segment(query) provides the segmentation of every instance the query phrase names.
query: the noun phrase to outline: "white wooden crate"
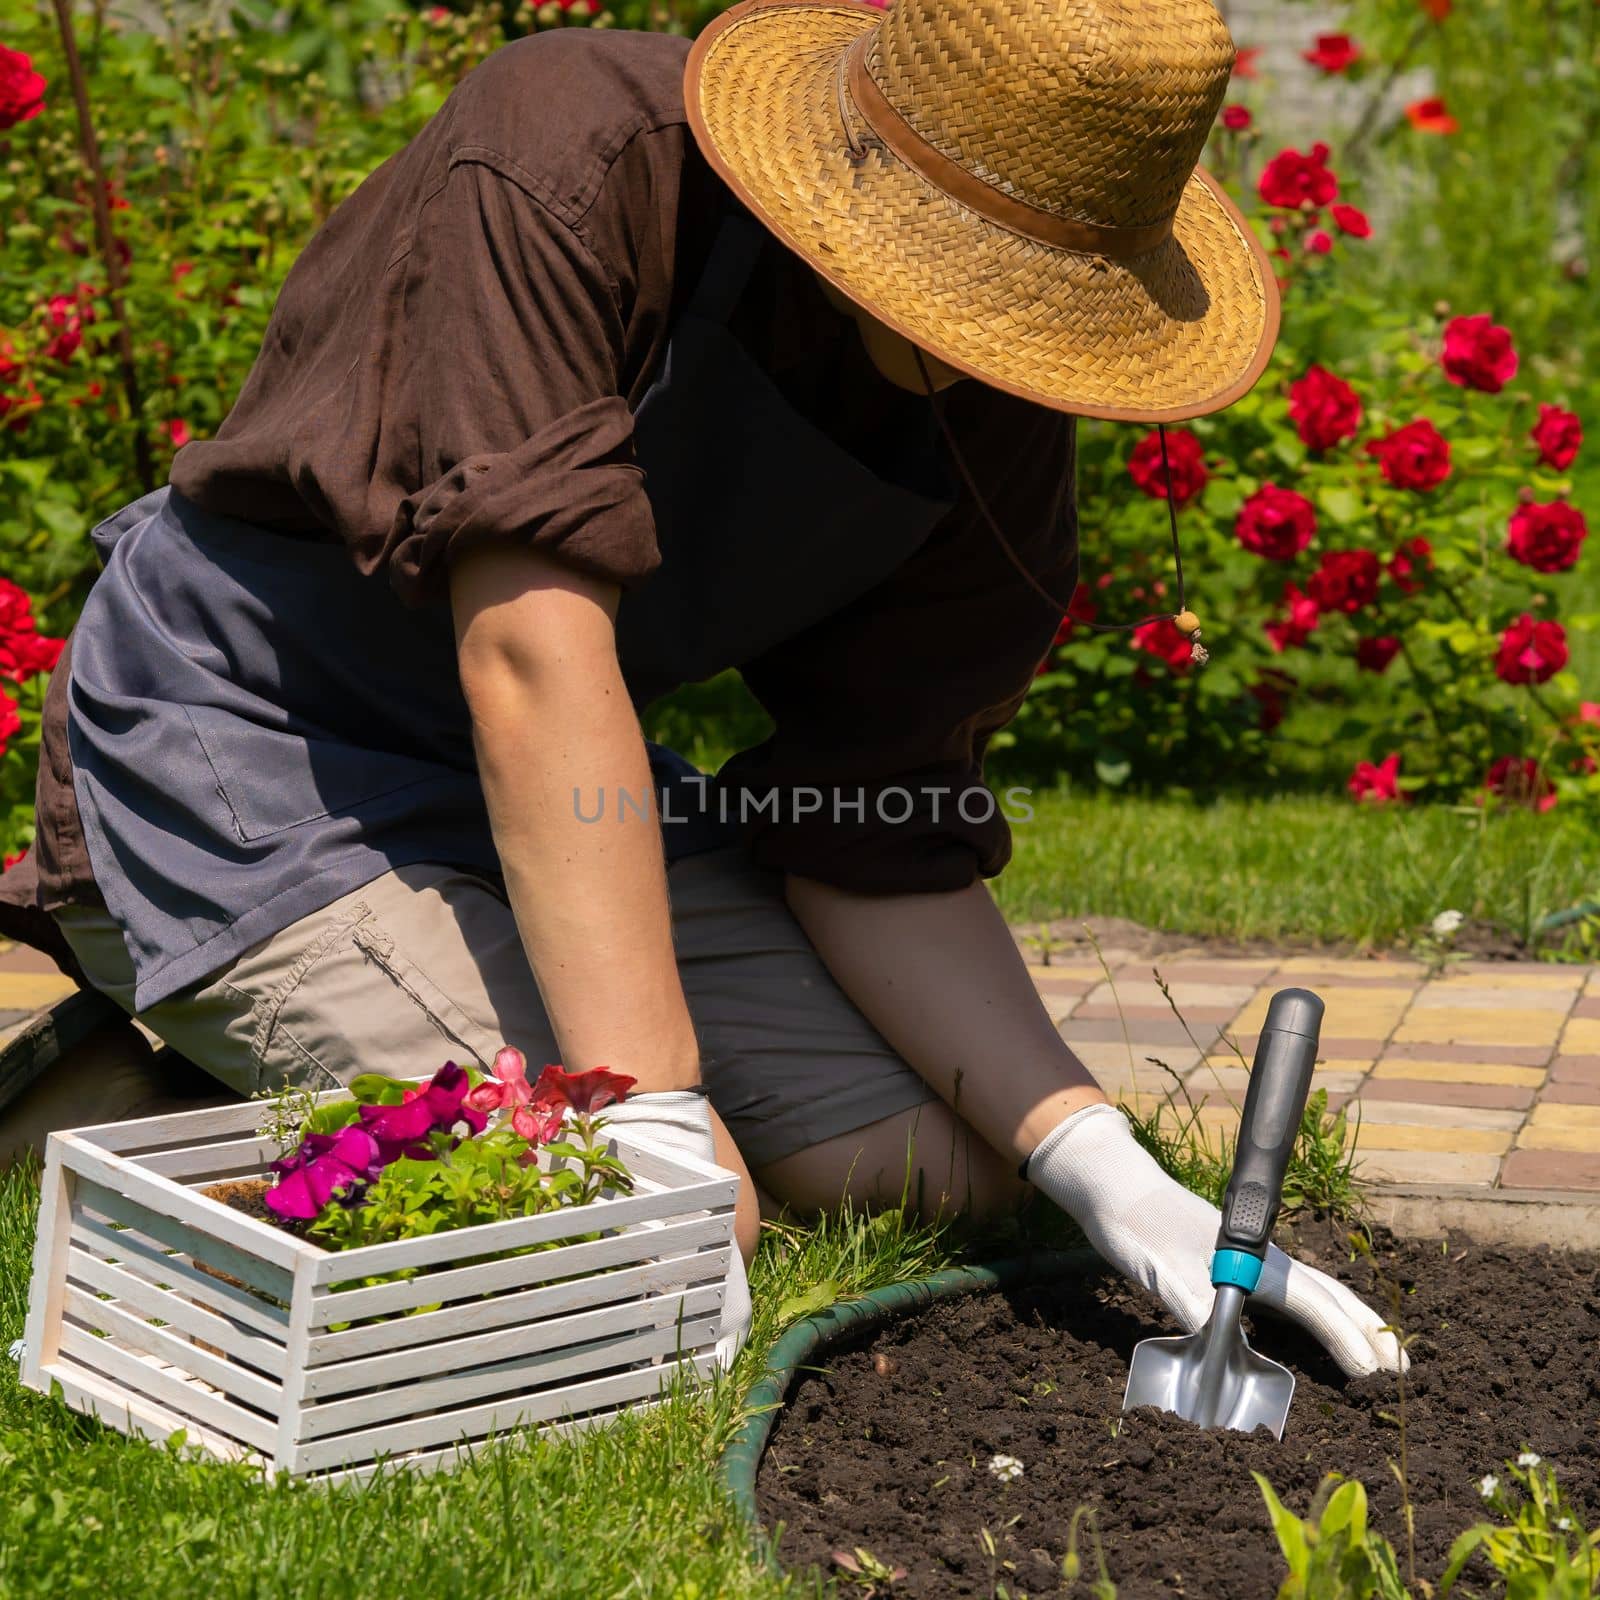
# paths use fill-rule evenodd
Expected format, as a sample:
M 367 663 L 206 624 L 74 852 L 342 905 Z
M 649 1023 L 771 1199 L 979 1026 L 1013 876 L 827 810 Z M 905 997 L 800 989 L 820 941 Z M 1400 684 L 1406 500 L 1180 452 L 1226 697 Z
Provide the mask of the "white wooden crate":
M 160 1439 L 180 1430 L 205 1452 L 296 1475 L 365 1476 L 384 1458 L 422 1468 L 446 1467 L 487 1436 L 526 1426 L 583 1426 L 650 1400 L 677 1374 L 710 1372 L 733 1234 L 734 1174 L 684 1155 L 616 1136 L 615 1147 L 636 1180 L 633 1195 L 412 1240 L 332 1253 L 199 1193 L 212 1182 L 263 1175 L 278 1146 L 256 1132 L 262 1107 L 251 1104 L 52 1133 L 47 1148 L 21 1380 L 127 1432 Z M 414 1275 L 361 1288 L 334 1287 L 406 1269 Z M 531 1244 L 552 1247 L 493 1260 L 485 1257 Z

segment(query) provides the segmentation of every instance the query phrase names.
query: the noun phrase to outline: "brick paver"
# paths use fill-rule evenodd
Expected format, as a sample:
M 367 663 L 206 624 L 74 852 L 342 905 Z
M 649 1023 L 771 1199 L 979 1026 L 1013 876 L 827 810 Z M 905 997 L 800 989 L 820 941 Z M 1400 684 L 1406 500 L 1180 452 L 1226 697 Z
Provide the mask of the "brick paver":
M 1514 1191 L 1557 1190 L 1600 1192 L 1600 968 L 1462 961 L 1433 976 L 1414 961 L 1298 956 L 1278 961 L 1189 955 L 1166 962 L 1107 952 L 1112 982 L 1095 966 L 1032 968 L 1059 1030 L 1110 1092 L 1146 1110 L 1173 1086 L 1160 1062 L 1178 1074 L 1209 1132 L 1232 1132 L 1249 1078 L 1238 1056 L 1251 1057 L 1272 993 L 1291 984 L 1314 988 L 1327 1005 L 1315 1087 L 1328 1089 L 1332 1106 L 1346 1106 L 1364 1174 L 1377 1183 Z M 1181 1026 L 1156 981 L 1158 972 L 1189 1027 Z

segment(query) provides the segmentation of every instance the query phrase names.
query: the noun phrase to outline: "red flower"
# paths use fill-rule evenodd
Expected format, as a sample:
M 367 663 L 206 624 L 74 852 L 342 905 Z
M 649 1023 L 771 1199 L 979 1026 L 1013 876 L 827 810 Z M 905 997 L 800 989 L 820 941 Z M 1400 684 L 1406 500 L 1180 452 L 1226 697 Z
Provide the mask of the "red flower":
M 1050 649 L 1036 670 L 1036 676 L 1048 670 L 1051 664 L 1054 650 L 1068 642 L 1074 633 L 1076 624 L 1094 622 L 1099 612 L 1088 588 L 1080 581 L 1075 589 L 1066 613 L 1061 620 L 1051 643 Z
M 1538 420 L 1530 435 L 1538 449 L 1541 462 L 1559 471 L 1565 471 L 1576 458 L 1583 439 L 1582 424 L 1577 415 L 1556 405 L 1541 403 Z
M 1495 669 L 1501 679 L 1510 684 L 1536 684 L 1545 682 L 1567 664 L 1569 653 L 1564 630 L 1560 624 L 1552 620 L 1535 621 L 1531 614 L 1525 613 L 1503 632 L 1498 647 Z
M 1348 782 L 1348 789 L 1353 798 L 1359 802 L 1387 803 L 1393 801 L 1403 802 L 1405 797 L 1398 787 L 1398 776 L 1401 760 L 1399 753 L 1392 753 L 1378 766 L 1364 760 L 1357 764 Z
M 1288 611 L 1283 620 L 1266 622 L 1264 628 L 1275 651 L 1281 654 L 1290 648 L 1303 645 L 1320 624 L 1320 612 L 1315 602 L 1292 582 L 1287 582 L 1282 597 Z
M 1262 47 L 1245 47 L 1237 50 L 1232 75 L 1244 79 L 1254 79 L 1258 77 L 1257 63 L 1262 52 Z
M 1362 404 L 1354 388 L 1347 382 L 1320 365 L 1313 365 L 1304 376 L 1291 385 L 1289 393 L 1289 414 L 1307 448 L 1317 452 L 1325 451 L 1359 432 L 1363 417 Z
M 66 641 L 38 635 L 31 597 L 11 580 L 0 577 L 0 676 L 21 684 L 39 672 L 53 671 Z
M 1430 542 L 1423 538 L 1417 537 L 1401 543 L 1386 565 L 1388 574 L 1402 592 L 1409 595 L 1418 591 L 1423 585 L 1413 574 L 1418 570 L 1431 571 L 1433 566 Z
M 492 1075 L 467 1091 L 463 1103 L 473 1109 L 485 1114 L 504 1107 L 526 1105 L 532 1098 L 532 1089 L 526 1079 L 526 1058 L 520 1050 L 507 1046 L 497 1052 L 492 1067 Z
M 1600 702 L 1590 702 L 1586 701 L 1580 703 L 1574 720 L 1578 723 L 1600 725 Z
M 1288 695 L 1295 681 L 1290 675 L 1274 670 L 1268 672 L 1248 685 L 1247 691 L 1258 703 L 1257 727 L 1264 733 L 1270 733 L 1280 725 L 1286 712 Z
M 1418 0 L 1421 8 L 1434 22 L 1442 22 L 1451 14 L 1453 0 Z
M 1299 211 L 1308 201 L 1313 208 L 1327 205 L 1337 197 L 1338 180 L 1325 164 L 1331 151 L 1326 144 L 1317 143 L 1306 156 L 1293 149 L 1284 149 L 1268 163 L 1259 180 L 1259 194 L 1268 205 Z
M 568 1107 L 581 1115 L 598 1111 L 611 1104 L 623 1101 L 637 1080 L 633 1077 L 601 1068 L 575 1073 L 568 1072 L 558 1064 L 544 1067 L 533 1088 L 531 1102 L 535 1108 Z
M 1353 614 L 1376 599 L 1380 570 L 1378 557 L 1368 549 L 1326 551 L 1318 569 L 1308 580 L 1307 591 L 1321 612 L 1339 612 Z
M 1382 439 L 1369 442 L 1367 452 L 1378 460 L 1384 478 L 1397 488 L 1425 492 L 1435 489 L 1449 477 L 1451 469 L 1451 452 L 1449 443 L 1428 419 L 1419 419 L 1391 432 Z
M 1516 561 L 1537 571 L 1548 573 L 1568 570 L 1576 564 L 1588 531 L 1584 514 L 1566 500 L 1548 503 L 1528 503 L 1519 506 L 1509 520 L 1506 550 Z
M 1544 813 L 1556 805 L 1557 797 L 1550 781 L 1534 758 L 1505 755 L 1496 759 L 1487 770 L 1483 785 L 1487 792 L 1504 802 L 1524 805 Z
M 1325 73 L 1332 75 L 1343 74 L 1360 58 L 1361 52 L 1349 36 L 1341 34 L 1317 35 L 1314 48 L 1303 53 L 1303 59 Z
M 34 68 L 29 55 L 0 46 L 0 132 L 38 116 L 43 108 L 46 81 Z
M 1188 671 L 1192 663 L 1192 645 L 1189 636 L 1181 632 L 1170 618 L 1162 618 L 1142 624 L 1133 630 L 1132 641 L 1134 648 L 1160 657 L 1174 674 L 1181 675 Z
M 1247 130 L 1252 126 L 1253 118 L 1249 109 L 1241 105 L 1229 105 L 1224 107 L 1221 116 L 1222 125 L 1228 130 L 1238 132 Z
M 192 436 L 186 422 L 181 419 L 172 419 L 163 425 L 161 431 L 175 451 L 190 442 Z
M 0 871 L 8 871 L 26 858 L 27 849 L 18 852 L 6 854 L 0 864 Z
M 1411 103 L 1406 108 L 1406 116 L 1415 130 L 1430 134 L 1449 135 L 1459 131 L 1459 123 L 1448 111 L 1445 101 L 1440 97 L 1434 96 Z
M 1171 473 L 1171 485 L 1175 504 L 1181 507 L 1199 495 L 1206 485 L 1209 476 L 1201 443 L 1189 430 L 1177 429 L 1167 432 L 1167 455 Z M 1152 431 L 1144 437 L 1135 448 L 1129 460 L 1129 473 L 1136 485 L 1146 494 L 1159 499 L 1167 498 L 1168 486 L 1162 464 L 1160 435 Z
M 1306 240 L 1307 253 L 1322 255 L 1331 253 L 1334 241 L 1332 237 L 1324 230 L 1319 229 L 1310 234 Z
M 94 310 L 88 303 L 86 286 L 80 286 L 76 296 L 58 295 L 49 298 L 44 307 L 48 325 L 57 331 L 44 349 L 47 357 L 60 362 L 67 362 L 82 345 L 84 326 L 94 321 Z
M 1334 222 L 1341 232 L 1353 238 L 1366 239 L 1372 236 L 1372 226 L 1366 215 L 1356 207 L 1346 204 L 1335 204 L 1330 209 L 1330 214 Z
M 1299 493 L 1267 483 L 1245 502 L 1236 521 L 1236 535 L 1245 548 L 1268 559 L 1288 561 L 1308 546 L 1316 532 L 1316 516 L 1312 503 Z
M 1356 650 L 1356 662 L 1361 669 L 1380 674 L 1384 672 L 1400 650 L 1400 640 L 1393 636 L 1381 635 L 1359 638 Z
M 1444 329 L 1442 363 L 1447 378 L 1454 384 L 1475 388 L 1490 393 L 1497 393 L 1517 374 L 1519 361 L 1508 329 L 1494 324 L 1487 313 L 1454 318 Z
M 5 754 L 8 741 L 20 732 L 22 727 L 18 704 L 0 690 L 0 757 Z

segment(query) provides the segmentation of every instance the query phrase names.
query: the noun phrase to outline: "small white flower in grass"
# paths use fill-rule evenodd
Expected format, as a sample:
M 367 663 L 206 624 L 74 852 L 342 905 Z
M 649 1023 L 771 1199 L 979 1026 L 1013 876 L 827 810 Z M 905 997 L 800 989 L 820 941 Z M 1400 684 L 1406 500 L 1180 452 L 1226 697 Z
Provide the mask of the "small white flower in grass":
M 1572 1519 L 1566 1516 L 1562 1516 L 1556 1520 L 1554 1525 L 1557 1530 L 1563 1532 L 1571 1531 L 1573 1526 Z
M 1517 1466 L 1523 1468 L 1534 1468 L 1541 1464 L 1542 1458 L 1538 1453 L 1531 1451 L 1524 1451 L 1517 1456 L 1516 1461 Z
M 1431 922 L 1431 931 L 1436 938 L 1445 939 L 1453 937 L 1459 930 L 1464 921 L 1464 913 L 1454 909 L 1447 909 L 1436 915 Z
M 26 1344 L 22 1338 L 17 1338 L 11 1342 L 8 1348 L 8 1357 L 19 1366 L 23 1363 L 26 1353 Z
M 1490 1474 L 1484 1476 L 1480 1481 L 1478 1488 L 1481 1497 L 1485 1499 L 1491 1498 L 1499 1488 L 1499 1480 L 1497 1476 Z
M 1013 1456 L 1005 1454 L 996 1454 L 989 1459 L 988 1468 L 991 1474 L 1002 1483 L 1009 1483 L 1022 1476 L 1025 1469 L 1021 1460 Z

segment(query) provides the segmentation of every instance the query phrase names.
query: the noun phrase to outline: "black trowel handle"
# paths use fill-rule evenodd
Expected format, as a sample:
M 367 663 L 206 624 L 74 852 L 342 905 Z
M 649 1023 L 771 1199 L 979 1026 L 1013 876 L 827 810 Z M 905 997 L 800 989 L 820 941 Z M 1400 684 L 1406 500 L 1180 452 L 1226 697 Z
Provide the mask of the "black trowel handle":
M 1258 1044 L 1246 1097 L 1232 1174 L 1222 1204 L 1222 1222 L 1217 1241 L 1218 1250 L 1240 1251 L 1262 1259 L 1281 1204 L 1283 1179 L 1300 1127 L 1317 1054 L 1324 1004 L 1318 996 L 1304 989 L 1290 988 L 1274 994 Z

